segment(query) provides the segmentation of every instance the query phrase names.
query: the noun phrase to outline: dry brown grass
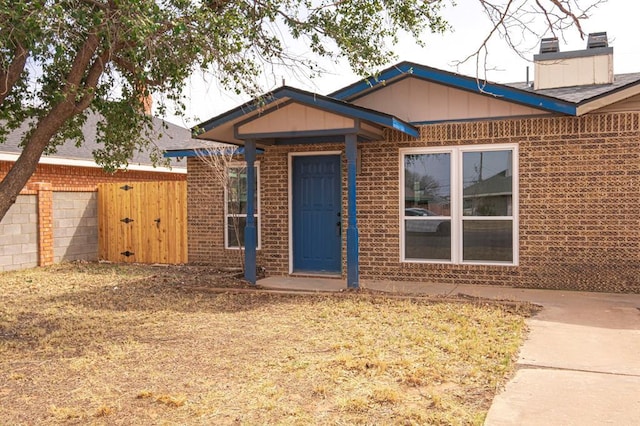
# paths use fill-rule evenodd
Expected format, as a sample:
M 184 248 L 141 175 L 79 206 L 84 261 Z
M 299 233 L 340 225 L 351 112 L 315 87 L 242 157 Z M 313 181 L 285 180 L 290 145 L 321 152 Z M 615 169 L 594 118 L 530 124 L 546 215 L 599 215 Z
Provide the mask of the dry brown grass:
M 211 271 L 194 268 L 156 268 L 127 265 L 68 264 L 47 268 L 0 274 L 0 424 L 168 424 L 300 424 L 481 424 L 494 394 L 513 369 L 512 361 L 524 336 L 526 308 L 520 311 L 476 303 L 431 303 L 363 294 L 320 296 L 210 293 L 199 290 L 203 285 L 237 287 L 242 284 Z

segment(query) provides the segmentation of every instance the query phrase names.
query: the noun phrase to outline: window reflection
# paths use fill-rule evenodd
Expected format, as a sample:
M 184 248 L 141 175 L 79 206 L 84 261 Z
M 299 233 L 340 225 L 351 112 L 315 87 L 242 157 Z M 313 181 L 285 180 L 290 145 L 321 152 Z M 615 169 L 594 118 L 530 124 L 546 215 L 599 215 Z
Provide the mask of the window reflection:
M 437 216 L 450 216 L 451 173 L 450 154 L 446 153 L 428 154 L 406 155 L 404 160 L 405 166 L 404 187 L 405 199 L 405 208 L 423 209 Z
M 227 210 L 228 214 L 246 214 L 247 202 L 247 178 L 246 167 L 230 167 L 228 170 L 228 177 Z M 254 194 L 254 212 L 258 214 L 259 205 L 257 201 L 257 173 L 255 173 Z
M 451 254 L 451 154 L 447 153 L 406 155 L 404 159 L 405 229 L 405 257 L 410 259 L 429 260 L 451 260 Z
M 420 261 L 481 262 L 514 263 L 514 243 L 517 239 L 517 231 L 514 227 L 514 204 L 518 203 L 514 197 L 517 175 L 514 166 L 516 147 L 504 146 L 482 146 L 483 151 L 479 151 L 477 147 L 448 147 L 446 153 L 427 148 L 418 154 L 415 150 L 403 156 L 403 174 L 402 191 L 404 195 L 402 212 L 403 230 L 403 259 Z
M 513 241 L 512 220 L 464 220 L 463 225 L 463 259 L 470 261 L 502 261 L 509 262 L 513 260 Z
M 430 260 L 451 260 L 451 224 L 449 220 L 424 220 L 420 221 L 412 220 L 405 220 L 405 257 L 409 259 Z
M 247 171 L 245 166 L 232 166 L 227 169 L 228 177 L 228 185 L 226 197 L 226 210 L 225 214 L 227 223 L 226 230 L 226 248 L 236 248 L 244 245 L 244 230 L 246 224 L 247 202 Z M 259 243 L 260 237 L 258 224 L 259 210 L 258 195 L 259 191 L 258 184 L 258 169 L 256 166 L 254 177 L 254 214 Z
M 498 151 L 464 152 L 463 157 L 463 215 L 468 216 L 510 216 L 512 212 L 512 151 Z

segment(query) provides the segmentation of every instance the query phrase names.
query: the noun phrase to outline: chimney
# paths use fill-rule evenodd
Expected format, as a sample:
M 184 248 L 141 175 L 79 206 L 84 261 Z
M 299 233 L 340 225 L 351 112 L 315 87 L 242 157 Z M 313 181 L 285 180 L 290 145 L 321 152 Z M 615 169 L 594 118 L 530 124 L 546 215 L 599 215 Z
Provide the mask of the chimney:
M 139 99 L 142 110 L 145 114 L 151 116 L 152 114 L 153 99 L 151 93 L 144 86 L 139 92 Z
M 589 33 L 586 49 L 578 51 L 560 52 L 557 38 L 541 39 L 540 53 L 534 56 L 534 90 L 589 85 L 608 84 L 613 83 L 613 47 L 608 47 L 607 32 Z
M 143 110 L 146 115 L 152 115 L 153 98 L 152 98 L 151 94 L 147 94 L 147 95 L 142 97 L 141 99 L 142 107 L 143 105 Z

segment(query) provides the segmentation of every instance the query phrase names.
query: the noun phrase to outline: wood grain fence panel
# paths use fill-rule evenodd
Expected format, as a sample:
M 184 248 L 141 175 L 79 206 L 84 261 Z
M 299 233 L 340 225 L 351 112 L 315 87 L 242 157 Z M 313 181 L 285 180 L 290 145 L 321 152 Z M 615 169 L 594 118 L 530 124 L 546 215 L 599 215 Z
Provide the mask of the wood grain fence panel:
M 99 258 L 103 260 L 122 262 L 177 264 L 187 262 L 187 241 L 186 182 L 134 182 L 126 184 L 102 184 L 98 185 L 99 233 Z
M 187 210 L 186 206 L 187 198 L 187 186 L 186 181 L 175 181 L 171 183 L 174 202 L 171 204 L 174 214 L 173 220 L 169 223 L 174 223 L 174 236 L 175 242 L 171 247 L 173 255 L 170 260 L 173 263 L 184 263 L 188 262 L 187 249 Z
M 132 200 L 133 190 L 124 191 L 124 189 L 121 194 L 116 192 L 116 197 L 118 197 L 121 204 L 120 218 L 119 227 L 120 231 L 118 235 L 120 243 L 120 248 L 116 248 L 116 252 L 119 252 L 120 261 L 132 263 L 137 261 L 135 254 L 136 252 L 133 243 L 134 242 L 133 238 L 134 228 L 139 225 L 135 221 L 135 210 L 132 205 Z M 121 253 L 126 252 L 133 253 L 128 256 Z
M 187 228 L 187 199 L 186 194 L 187 190 L 186 186 L 186 182 L 175 182 L 175 188 L 174 190 L 176 194 L 185 194 L 185 196 L 176 197 L 175 226 L 175 234 L 176 238 L 175 249 L 175 257 L 176 263 L 187 263 L 187 237 L 188 233 Z
M 130 256 L 131 260 L 140 263 L 152 263 L 152 258 L 149 257 L 144 243 L 145 234 L 147 233 L 146 214 L 148 207 L 145 201 L 145 194 L 151 191 L 155 197 L 157 195 L 150 186 L 140 183 L 131 183 L 132 189 L 128 191 L 130 199 L 130 208 L 129 215 L 134 221 L 130 223 L 131 240 L 130 247 L 134 255 Z
M 108 257 L 107 250 L 109 246 L 109 232 L 107 232 L 108 223 L 108 216 L 106 213 L 106 204 L 105 200 L 106 194 L 102 183 L 97 185 L 98 190 L 97 195 L 97 212 L 98 234 L 98 259 L 104 259 Z

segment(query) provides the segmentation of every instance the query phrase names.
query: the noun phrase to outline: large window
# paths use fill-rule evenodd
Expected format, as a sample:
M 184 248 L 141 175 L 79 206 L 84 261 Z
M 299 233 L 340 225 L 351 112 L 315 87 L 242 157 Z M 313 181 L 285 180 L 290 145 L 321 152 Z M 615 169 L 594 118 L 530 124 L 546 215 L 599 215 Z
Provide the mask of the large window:
M 401 255 L 403 261 L 418 262 L 503 264 L 517 264 L 517 147 L 513 145 L 484 145 L 441 149 L 401 149 Z
M 247 214 L 247 172 L 246 165 L 238 164 L 228 168 L 228 189 L 225 195 L 225 248 L 239 248 L 244 245 L 244 237 Z M 257 243 L 259 248 L 261 239 L 259 215 L 260 210 L 259 203 L 259 168 L 257 163 L 255 169 L 254 215 L 257 235 Z

